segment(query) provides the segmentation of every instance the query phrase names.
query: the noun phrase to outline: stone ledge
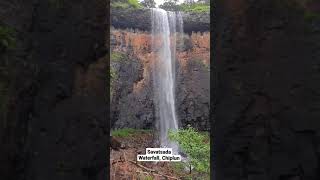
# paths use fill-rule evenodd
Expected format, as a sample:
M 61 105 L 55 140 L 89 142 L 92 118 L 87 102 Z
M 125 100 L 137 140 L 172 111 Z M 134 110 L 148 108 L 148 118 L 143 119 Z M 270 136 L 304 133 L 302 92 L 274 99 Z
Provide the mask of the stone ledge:
M 151 13 L 150 9 L 126 9 L 114 8 L 112 9 L 111 10 L 111 24 L 116 28 L 126 29 L 127 28 L 138 29 L 144 31 L 150 31 L 151 29 Z M 182 13 L 182 15 L 184 26 L 184 32 L 186 33 L 197 32 L 201 32 L 210 31 L 210 13 Z

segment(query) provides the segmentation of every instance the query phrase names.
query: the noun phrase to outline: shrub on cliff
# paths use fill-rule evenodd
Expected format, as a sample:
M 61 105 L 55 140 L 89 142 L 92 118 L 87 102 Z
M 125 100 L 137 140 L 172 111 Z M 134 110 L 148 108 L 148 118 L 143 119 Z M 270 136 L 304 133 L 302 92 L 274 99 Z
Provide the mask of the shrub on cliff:
M 112 0 L 111 4 L 111 8 L 116 8 L 127 9 L 129 8 L 138 9 L 142 8 L 142 6 L 138 0 Z
M 134 8 L 142 8 L 142 6 L 139 2 L 138 0 L 128 0 L 129 5 Z
M 179 145 L 183 152 L 187 154 L 189 159 L 190 164 L 194 167 L 195 170 L 201 174 L 204 174 L 208 176 L 210 172 L 210 142 L 208 134 L 201 133 L 196 131 L 193 127 L 189 127 L 185 129 L 179 129 L 178 131 L 174 131 L 170 130 L 169 133 L 169 139 L 172 141 L 176 141 Z
M 179 5 L 177 0 L 166 0 L 164 3 L 159 6 L 161 8 L 168 11 L 176 11 L 191 12 L 200 13 L 209 12 L 210 10 L 210 2 L 207 0 L 206 0 L 195 2 L 191 0 L 192 1 L 185 1 L 185 3 L 180 4 Z
M 180 11 L 181 8 L 179 7 L 181 6 L 176 3 L 179 1 L 175 0 L 168 0 L 163 3 L 164 4 L 159 5 L 160 8 L 168 11 Z
M 187 4 L 185 3 L 180 5 L 180 10 L 186 12 L 191 12 L 200 13 L 209 12 L 210 10 L 210 6 L 209 4 L 199 3 Z

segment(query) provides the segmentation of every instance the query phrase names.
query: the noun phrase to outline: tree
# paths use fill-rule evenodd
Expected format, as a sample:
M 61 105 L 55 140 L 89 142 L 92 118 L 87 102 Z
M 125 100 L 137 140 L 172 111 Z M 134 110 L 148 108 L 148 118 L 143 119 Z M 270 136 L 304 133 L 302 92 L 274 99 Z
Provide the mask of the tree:
M 178 3 L 178 0 L 166 0 L 163 4 L 159 6 L 161 8 L 168 11 L 178 11 L 180 10 L 180 6 L 176 3 Z
M 144 7 L 149 8 L 155 8 L 156 4 L 154 0 L 143 0 L 141 3 Z

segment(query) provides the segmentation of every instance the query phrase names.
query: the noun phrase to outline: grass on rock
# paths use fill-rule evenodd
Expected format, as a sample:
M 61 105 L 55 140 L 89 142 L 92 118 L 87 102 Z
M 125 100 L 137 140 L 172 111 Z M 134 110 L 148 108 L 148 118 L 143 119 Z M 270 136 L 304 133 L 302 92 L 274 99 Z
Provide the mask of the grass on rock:
M 152 131 L 148 129 L 140 129 L 126 128 L 122 128 L 124 129 L 120 129 L 114 130 L 111 132 L 112 136 L 117 137 L 128 137 L 134 135 L 145 133 L 149 133 Z

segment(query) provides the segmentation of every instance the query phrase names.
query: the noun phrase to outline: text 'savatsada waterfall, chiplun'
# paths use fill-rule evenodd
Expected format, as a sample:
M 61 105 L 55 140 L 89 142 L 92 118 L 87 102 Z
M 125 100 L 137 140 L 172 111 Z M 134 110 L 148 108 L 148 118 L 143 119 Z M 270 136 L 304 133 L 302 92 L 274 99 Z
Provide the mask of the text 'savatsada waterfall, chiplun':
M 178 119 L 176 114 L 175 99 L 175 75 L 176 53 L 176 44 L 177 38 L 181 37 L 183 33 L 183 24 L 182 17 L 180 12 L 168 12 L 164 10 L 156 8 L 151 9 L 152 16 L 152 51 L 154 55 L 153 78 L 154 98 L 155 110 L 157 122 L 159 133 L 159 138 L 161 147 L 167 147 L 171 148 L 176 152 L 178 151 L 178 147 L 175 143 L 168 141 L 168 129 L 177 130 L 178 128 Z M 180 36 L 177 36 L 177 29 L 178 31 Z

